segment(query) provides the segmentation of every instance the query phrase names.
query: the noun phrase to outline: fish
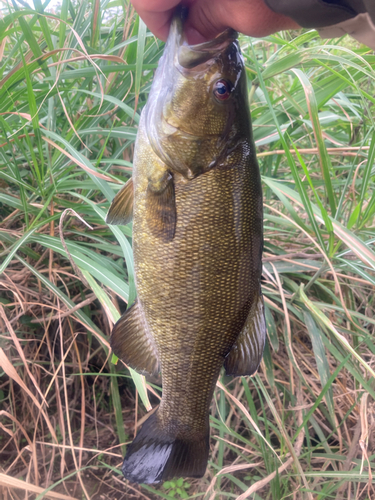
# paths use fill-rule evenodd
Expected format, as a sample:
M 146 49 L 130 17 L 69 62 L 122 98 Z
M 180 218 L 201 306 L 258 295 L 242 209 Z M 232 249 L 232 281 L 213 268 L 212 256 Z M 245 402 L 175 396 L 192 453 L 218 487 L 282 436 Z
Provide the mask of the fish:
M 228 29 L 213 40 L 190 46 L 184 36 L 183 14 L 174 15 L 164 51 L 155 74 L 148 100 L 142 112 L 134 151 L 133 176 L 115 196 L 106 219 L 108 224 L 126 224 L 133 219 L 133 248 L 137 299 L 113 327 L 110 340 L 113 352 L 128 365 L 140 373 L 154 375 L 162 373 L 162 397 L 159 407 L 148 418 L 127 450 L 122 469 L 125 478 L 136 483 L 153 484 L 177 477 L 201 477 L 205 474 L 209 453 L 209 410 L 216 382 L 223 366 L 229 376 L 254 375 L 262 358 L 266 335 L 263 298 L 261 289 L 263 235 L 263 216 L 261 180 L 252 134 L 245 66 L 236 31 Z

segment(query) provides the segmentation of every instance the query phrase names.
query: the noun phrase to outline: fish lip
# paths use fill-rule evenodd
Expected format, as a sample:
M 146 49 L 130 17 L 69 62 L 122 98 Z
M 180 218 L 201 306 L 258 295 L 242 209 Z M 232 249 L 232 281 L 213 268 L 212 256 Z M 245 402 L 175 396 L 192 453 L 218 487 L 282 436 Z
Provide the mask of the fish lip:
M 221 33 L 216 37 L 210 40 L 203 42 L 199 44 L 191 45 L 187 44 L 186 38 L 184 35 L 183 40 L 188 48 L 195 51 L 204 51 L 219 50 L 226 47 L 230 43 L 238 38 L 238 32 L 231 28 L 227 28 L 226 30 Z
M 184 31 L 183 20 L 186 16 L 186 11 L 177 11 L 172 20 L 170 31 L 165 50 L 168 59 L 174 61 L 174 65 L 181 71 L 194 68 L 212 59 L 224 50 L 230 44 L 238 39 L 238 33 L 231 28 L 227 29 L 212 40 L 193 45 L 188 44 Z

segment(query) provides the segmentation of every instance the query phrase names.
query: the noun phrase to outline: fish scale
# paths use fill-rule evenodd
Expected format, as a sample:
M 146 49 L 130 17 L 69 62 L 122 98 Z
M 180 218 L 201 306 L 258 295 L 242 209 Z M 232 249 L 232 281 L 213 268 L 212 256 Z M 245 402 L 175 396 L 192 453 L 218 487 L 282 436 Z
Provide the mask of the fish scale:
M 252 136 L 244 67 L 234 32 L 229 30 L 213 41 L 189 48 L 183 40 L 181 19 L 175 15 L 163 57 L 159 64 L 147 105 L 142 114 L 135 148 L 133 178 L 114 199 L 107 220 L 125 223 L 129 218 L 129 207 L 133 206 L 133 245 L 137 301 L 116 324 L 111 335 L 111 344 L 115 354 L 140 373 L 162 373 L 162 398 L 159 408 L 145 422 L 127 452 L 122 472 L 130 481 L 152 483 L 179 476 L 200 477 L 205 473 L 209 449 L 209 410 L 216 382 L 223 364 L 229 375 L 252 375 L 260 364 L 266 335 L 262 296 L 260 287 L 262 245 L 262 196 L 260 175 Z M 222 93 L 214 93 L 218 81 Z

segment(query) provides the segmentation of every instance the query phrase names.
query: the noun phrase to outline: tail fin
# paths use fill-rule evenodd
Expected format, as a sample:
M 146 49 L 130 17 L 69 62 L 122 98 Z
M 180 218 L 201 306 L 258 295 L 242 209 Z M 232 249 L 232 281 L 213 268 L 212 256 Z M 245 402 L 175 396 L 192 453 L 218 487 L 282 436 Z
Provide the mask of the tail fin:
M 206 470 L 209 448 L 209 428 L 204 440 L 200 434 L 196 439 L 187 440 L 175 437 L 162 429 L 156 412 L 149 417 L 128 449 L 122 469 L 125 478 L 133 482 L 150 484 L 156 483 L 177 477 L 202 477 Z

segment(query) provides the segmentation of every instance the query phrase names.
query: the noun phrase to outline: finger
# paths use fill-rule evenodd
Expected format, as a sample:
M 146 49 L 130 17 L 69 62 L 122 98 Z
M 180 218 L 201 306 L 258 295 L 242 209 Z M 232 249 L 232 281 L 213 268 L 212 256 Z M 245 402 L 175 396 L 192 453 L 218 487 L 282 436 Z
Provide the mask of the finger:
M 132 0 L 132 4 L 139 15 L 153 34 L 165 42 L 169 32 L 169 30 L 171 19 L 175 8 L 180 2 L 180 0 Z
M 189 1 L 189 14 L 185 29 L 188 40 L 191 44 L 197 43 L 214 38 L 228 27 L 230 27 L 242 33 L 256 37 L 266 36 L 282 29 L 298 28 L 298 25 L 291 19 L 285 16 L 275 13 L 267 7 L 263 0 L 223 0 L 214 2 L 211 0 L 204 0 L 194 1 Z

